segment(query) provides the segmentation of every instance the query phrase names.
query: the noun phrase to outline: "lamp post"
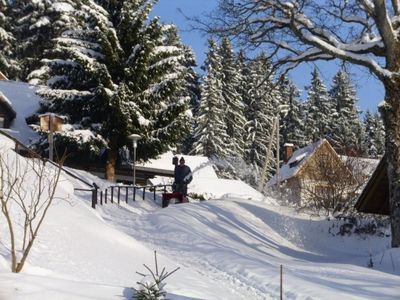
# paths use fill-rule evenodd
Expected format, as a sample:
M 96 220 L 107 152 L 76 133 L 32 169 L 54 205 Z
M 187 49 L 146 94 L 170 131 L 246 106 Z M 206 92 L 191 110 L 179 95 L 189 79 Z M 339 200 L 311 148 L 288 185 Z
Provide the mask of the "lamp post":
M 141 136 L 137 134 L 131 134 L 128 138 L 132 140 L 133 150 L 133 184 L 135 187 L 136 180 L 135 167 L 136 157 L 137 141 L 141 139 Z

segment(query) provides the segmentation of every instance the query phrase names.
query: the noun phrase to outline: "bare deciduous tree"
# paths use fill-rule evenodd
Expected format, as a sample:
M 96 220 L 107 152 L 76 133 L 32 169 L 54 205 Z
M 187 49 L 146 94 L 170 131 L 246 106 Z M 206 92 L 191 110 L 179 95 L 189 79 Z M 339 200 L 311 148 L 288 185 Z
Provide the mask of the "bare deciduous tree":
M 21 157 L 15 153 L 7 152 L 7 154 L 0 154 L 0 202 L 2 214 L 6 220 L 7 224 L 10 241 L 11 267 L 11 271 L 17 273 L 21 271 L 28 256 L 49 209 L 54 199 L 57 186 L 60 176 L 61 169 L 50 165 L 41 159 L 35 158 L 28 159 Z
M 301 207 L 309 207 L 326 212 L 327 214 L 331 212 L 349 210 L 360 191 L 360 188 L 365 185 L 369 175 L 365 170 L 369 167 L 367 162 L 361 158 L 355 157 L 343 157 L 343 164 L 338 164 L 338 161 L 331 156 L 320 152 L 309 167 L 310 170 L 306 170 L 306 175 L 298 182 L 303 192 L 303 198 L 301 202 Z
M 220 0 L 219 9 L 211 16 L 215 21 L 204 24 L 209 32 L 232 37 L 240 43 L 254 48 L 261 46 L 269 51 L 270 59 L 274 61 L 275 67 L 282 67 L 284 72 L 304 62 L 338 59 L 364 67 L 381 81 L 385 89 L 385 102 L 380 108 L 384 120 L 386 135 L 386 154 L 388 161 L 388 176 L 389 180 L 392 242 L 392 247 L 400 247 L 400 96 L 400 38 L 399 34 L 400 26 L 400 5 L 398 0 L 330 0 L 320 1 L 298 0 Z

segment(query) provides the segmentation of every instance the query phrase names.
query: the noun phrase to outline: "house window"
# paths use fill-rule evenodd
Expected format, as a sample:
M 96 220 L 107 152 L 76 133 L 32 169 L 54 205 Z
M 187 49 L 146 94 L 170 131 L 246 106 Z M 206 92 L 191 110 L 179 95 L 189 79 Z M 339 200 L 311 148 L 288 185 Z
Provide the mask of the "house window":
M 5 118 L 2 116 L 0 116 L 0 128 L 4 128 L 5 126 Z

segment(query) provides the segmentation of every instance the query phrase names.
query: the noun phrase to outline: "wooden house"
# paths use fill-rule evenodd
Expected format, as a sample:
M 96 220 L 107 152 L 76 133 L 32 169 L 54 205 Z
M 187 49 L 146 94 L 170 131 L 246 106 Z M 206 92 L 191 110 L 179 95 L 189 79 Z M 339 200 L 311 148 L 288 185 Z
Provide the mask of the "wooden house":
M 43 131 L 50 131 L 51 127 L 55 132 L 58 131 L 62 131 L 62 126 L 64 123 L 65 117 L 52 113 L 46 113 L 39 116 L 40 122 L 40 129 Z
M 386 157 L 383 157 L 376 168 L 360 195 L 355 205 L 356 210 L 360 212 L 384 215 L 390 215 L 389 200 L 389 184 L 387 172 L 387 166 Z
M 267 185 L 272 188 L 279 188 L 285 191 L 291 201 L 301 204 L 311 198 L 319 197 L 324 201 L 331 197 L 347 199 L 349 197 L 349 193 L 353 193 L 350 185 L 355 184 L 355 180 L 351 172 L 332 147 L 327 140 L 324 139 L 293 152 L 290 144 L 285 144 L 284 159 L 284 163 L 278 172 L 270 180 Z
M 16 115 L 16 113 L 12 107 L 10 101 L 5 97 L 3 93 L 0 92 L 0 128 L 9 128 L 11 123 L 15 119 Z

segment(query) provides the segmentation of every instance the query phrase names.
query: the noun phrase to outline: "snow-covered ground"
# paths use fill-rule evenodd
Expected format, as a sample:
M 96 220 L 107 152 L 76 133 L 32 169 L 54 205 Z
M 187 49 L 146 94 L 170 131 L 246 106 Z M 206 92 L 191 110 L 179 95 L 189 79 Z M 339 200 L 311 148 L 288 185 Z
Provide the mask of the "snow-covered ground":
M 336 223 L 325 218 L 298 213 L 290 208 L 279 206 L 274 199 L 256 198 L 239 193 L 238 182 L 228 181 L 218 185 L 218 179 L 212 178 L 216 184 L 212 188 L 225 196 L 207 201 L 176 205 L 163 209 L 153 202 L 151 193 L 144 201 L 138 193 L 136 202 L 116 204 L 98 205 L 96 211 L 90 207 L 90 193 L 73 191 L 80 184 L 63 173 L 55 202 L 50 209 L 22 273 L 18 274 L 10 273 L 9 239 L 4 218 L 0 215 L 0 300 L 29 299 L 51 300 L 58 299 L 131 299 L 136 282 L 142 278 L 136 272 L 147 272 L 143 264 L 154 268 L 154 249 L 158 254 L 158 263 L 169 271 L 181 268 L 166 280 L 169 299 L 187 300 L 200 299 L 279 299 L 280 283 L 279 268 L 283 265 L 283 299 L 400 299 L 400 249 L 389 249 L 390 237 L 386 236 L 335 235 L 339 230 Z M 13 145 L 4 137 L 0 136 L 0 153 L 9 157 L 16 155 L 8 149 Z M 102 186 L 107 184 L 91 176 L 88 181 L 97 180 Z M 371 258 L 373 262 L 373 268 L 366 267 Z M 74 171 L 82 176 L 89 176 L 82 172 Z M 26 164 L 26 159 L 20 158 L 22 164 Z

